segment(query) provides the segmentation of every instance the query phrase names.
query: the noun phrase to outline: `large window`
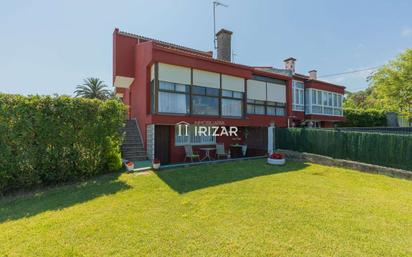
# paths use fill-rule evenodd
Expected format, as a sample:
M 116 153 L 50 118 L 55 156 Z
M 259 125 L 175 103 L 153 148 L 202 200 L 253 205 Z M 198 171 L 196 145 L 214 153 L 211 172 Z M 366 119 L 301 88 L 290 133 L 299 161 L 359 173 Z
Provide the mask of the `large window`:
M 311 89 L 307 89 L 308 93 L 311 96 L 309 100 L 311 102 L 307 102 L 306 109 L 307 114 L 316 114 L 336 116 L 343 116 L 342 106 L 342 102 L 343 98 L 342 94 L 320 90 L 309 88 Z
M 293 111 L 304 111 L 304 83 L 299 81 L 293 81 L 293 105 L 292 107 Z
M 241 117 L 243 112 L 242 104 L 243 94 L 242 92 L 233 91 L 229 90 L 222 90 L 222 95 L 221 106 L 222 116 L 237 117 Z
M 195 132 L 195 127 L 197 126 L 188 126 L 187 135 L 183 126 L 179 131 L 178 127 L 175 127 L 175 145 L 201 145 L 216 144 L 216 137 L 212 136 L 204 135 L 197 135 Z
M 247 102 L 248 102 L 247 107 L 247 113 L 250 114 L 268 115 L 275 116 L 284 116 L 285 114 L 285 105 L 284 103 L 280 103 L 268 101 L 264 101 L 248 99 Z
M 158 102 L 158 112 L 163 113 L 168 113 L 185 114 L 189 113 L 190 109 L 189 104 L 189 86 L 181 84 L 173 83 L 163 81 L 159 81 Z
M 213 115 L 215 116 L 219 115 L 219 89 L 215 88 L 201 87 L 197 86 L 193 86 L 192 89 L 192 112 L 193 114 L 202 115 Z

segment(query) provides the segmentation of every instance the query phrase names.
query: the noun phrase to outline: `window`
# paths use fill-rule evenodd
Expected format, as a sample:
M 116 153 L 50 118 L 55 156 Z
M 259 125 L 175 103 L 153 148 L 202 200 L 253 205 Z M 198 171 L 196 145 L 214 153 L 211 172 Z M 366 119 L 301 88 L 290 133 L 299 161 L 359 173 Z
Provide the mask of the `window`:
M 328 102 L 327 96 L 327 92 L 322 92 L 323 105 L 326 106 L 327 106 Z
M 337 104 L 338 101 L 337 100 L 337 95 L 335 92 L 333 95 L 333 106 L 336 107 L 337 107 L 338 102 Z
M 212 136 L 204 135 L 197 135 L 196 132 L 196 126 L 192 126 L 190 124 L 188 127 L 187 135 L 185 130 L 182 126 L 182 128 L 179 135 L 179 131 L 178 127 L 175 127 L 175 145 L 204 145 L 215 144 L 216 142 L 216 137 Z
M 158 112 L 164 113 L 168 113 L 185 114 L 189 113 L 189 93 L 188 95 L 189 90 L 188 85 L 173 83 L 163 81 L 159 81 L 158 104 Z
M 284 103 L 280 103 L 267 101 L 263 101 L 248 99 L 247 112 L 249 114 L 269 115 L 274 116 L 284 116 L 285 114 L 285 105 Z
M 197 86 L 193 86 L 192 89 L 192 112 L 193 114 L 202 115 L 219 115 L 219 89 L 213 88 L 201 87 Z
M 332 102 L 333 100 L 332 101 L 333 97 L 332 99 L 332 93 L 328 93 L 328 106 L 333 106 Z
M 312 98 L 310 105 L 306 109 L 308 114 L 316 114 L 327 115 L 342 116 L 343 112 L 342 111 L 342 102 L 343 96 L 338 93 L 329 92 L 310 88 L 311 89 L 307 89 L 310 93 Z
M 248 99 L 247 102 L 247 113 L 250 114 L 257 114 L 264 115 L 265 113 L 265 101 L 257 100 Z
M 241 117 L 243 112 L 243 110 L 242 105 L 243 107 L 242 101 L 243 97 L 243 93 L 229 90 L 222 90 L 222 99 L 221 106 L 222 116 L 237 117 Z
M 304 83 L 299 81 L 293 81 L 293 104 L 292 109 L 295 111 L 304 111 Z
M 317 91 L 317 95 L 318 95 L 317 98 L 317 105 L 322 105 L 322 92 L 321 91 Z M 316 90 L 314 90 L 315 91 L 316 93 Z
M 266 113 L 267 115 L 278 116 L 284 116 L 285 114 L 285 104 L 273 102 L 266 102 Z
M 312 91 L 312 104 L 316 104 L 317 103 L 317 99 L 315 98 L 317 98 L 317 94 L 316 91 Z

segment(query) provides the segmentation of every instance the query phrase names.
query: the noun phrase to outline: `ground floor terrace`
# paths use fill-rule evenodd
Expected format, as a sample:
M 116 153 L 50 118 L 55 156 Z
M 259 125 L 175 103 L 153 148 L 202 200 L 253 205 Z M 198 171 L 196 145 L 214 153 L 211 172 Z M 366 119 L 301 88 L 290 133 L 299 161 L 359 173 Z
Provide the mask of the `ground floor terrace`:
M 265 156 L 268 152 L 268 147 L 273 147 L 267 144 L 274 140 L 268 140 L 270 132 L 268 134 L 268 127 L 236 126 L 223 126 L 218 124 L 198 125 L 184 123 L 180 125 L 161 125 L 159 124 L 147 126 L 147 147 L 149 159 L 156 159 L 160 160 L 162 164 L 170 164 L 188 162 L 204 162 L 222 159 L 233 159 L 249 157 Z M 202 127 L 207 128 L 207 131 L 200 131 Z

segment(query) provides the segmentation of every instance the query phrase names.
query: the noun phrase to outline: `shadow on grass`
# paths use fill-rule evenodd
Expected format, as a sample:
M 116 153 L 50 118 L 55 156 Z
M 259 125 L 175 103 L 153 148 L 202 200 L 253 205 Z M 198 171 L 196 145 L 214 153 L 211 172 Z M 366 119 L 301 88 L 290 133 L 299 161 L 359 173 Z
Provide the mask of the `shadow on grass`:
M 186 168 L 180 168 L 156 172 L 157 176 L 167 184 L 172 189 L 181 194 L 213 186 L 239 181 L 256 177 L 276 174 L 301 170 L 308 166 L 308 165 L 302 162 L 289 162 L 283 166 L 274 166 L 266 164 L 265 160 L 250 160 L 246 161 L 240 161 L 218 164 L 193 166 Z
M 130 186 L 123 182 L 117 180 L 120 174 L 116 173 L 117 174 L 109 174 L 93 179 L 87 181 L 69 185 L 59 186 L 36 193 L 11 197 L 6 197 L 0 200 L 0 224 L 6 221 L 19 219 L 25 217 L 30 217 L 43 212 L 48 211 L 59 210 L 94 199 L 101 196 L 114 194 L 120 191 L 125 190 L 130 188 Z

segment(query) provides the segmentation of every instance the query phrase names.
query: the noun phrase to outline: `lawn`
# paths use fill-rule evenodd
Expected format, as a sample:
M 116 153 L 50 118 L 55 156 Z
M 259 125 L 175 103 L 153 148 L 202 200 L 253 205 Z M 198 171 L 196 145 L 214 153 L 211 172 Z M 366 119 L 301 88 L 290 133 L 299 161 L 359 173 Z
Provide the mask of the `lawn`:
M 23 196 L 9 197 L 0 200 L 0 256 L 131 256 L 135 255 L 178 256 L 412 256 L 412 181 L 405 180 L 306 163 L 290 162 L 284 167 L 267 166 L 263 160 L 253 160 L 145 173 L 121 174 L 106 175 L 83 183 L 63 186 Z

